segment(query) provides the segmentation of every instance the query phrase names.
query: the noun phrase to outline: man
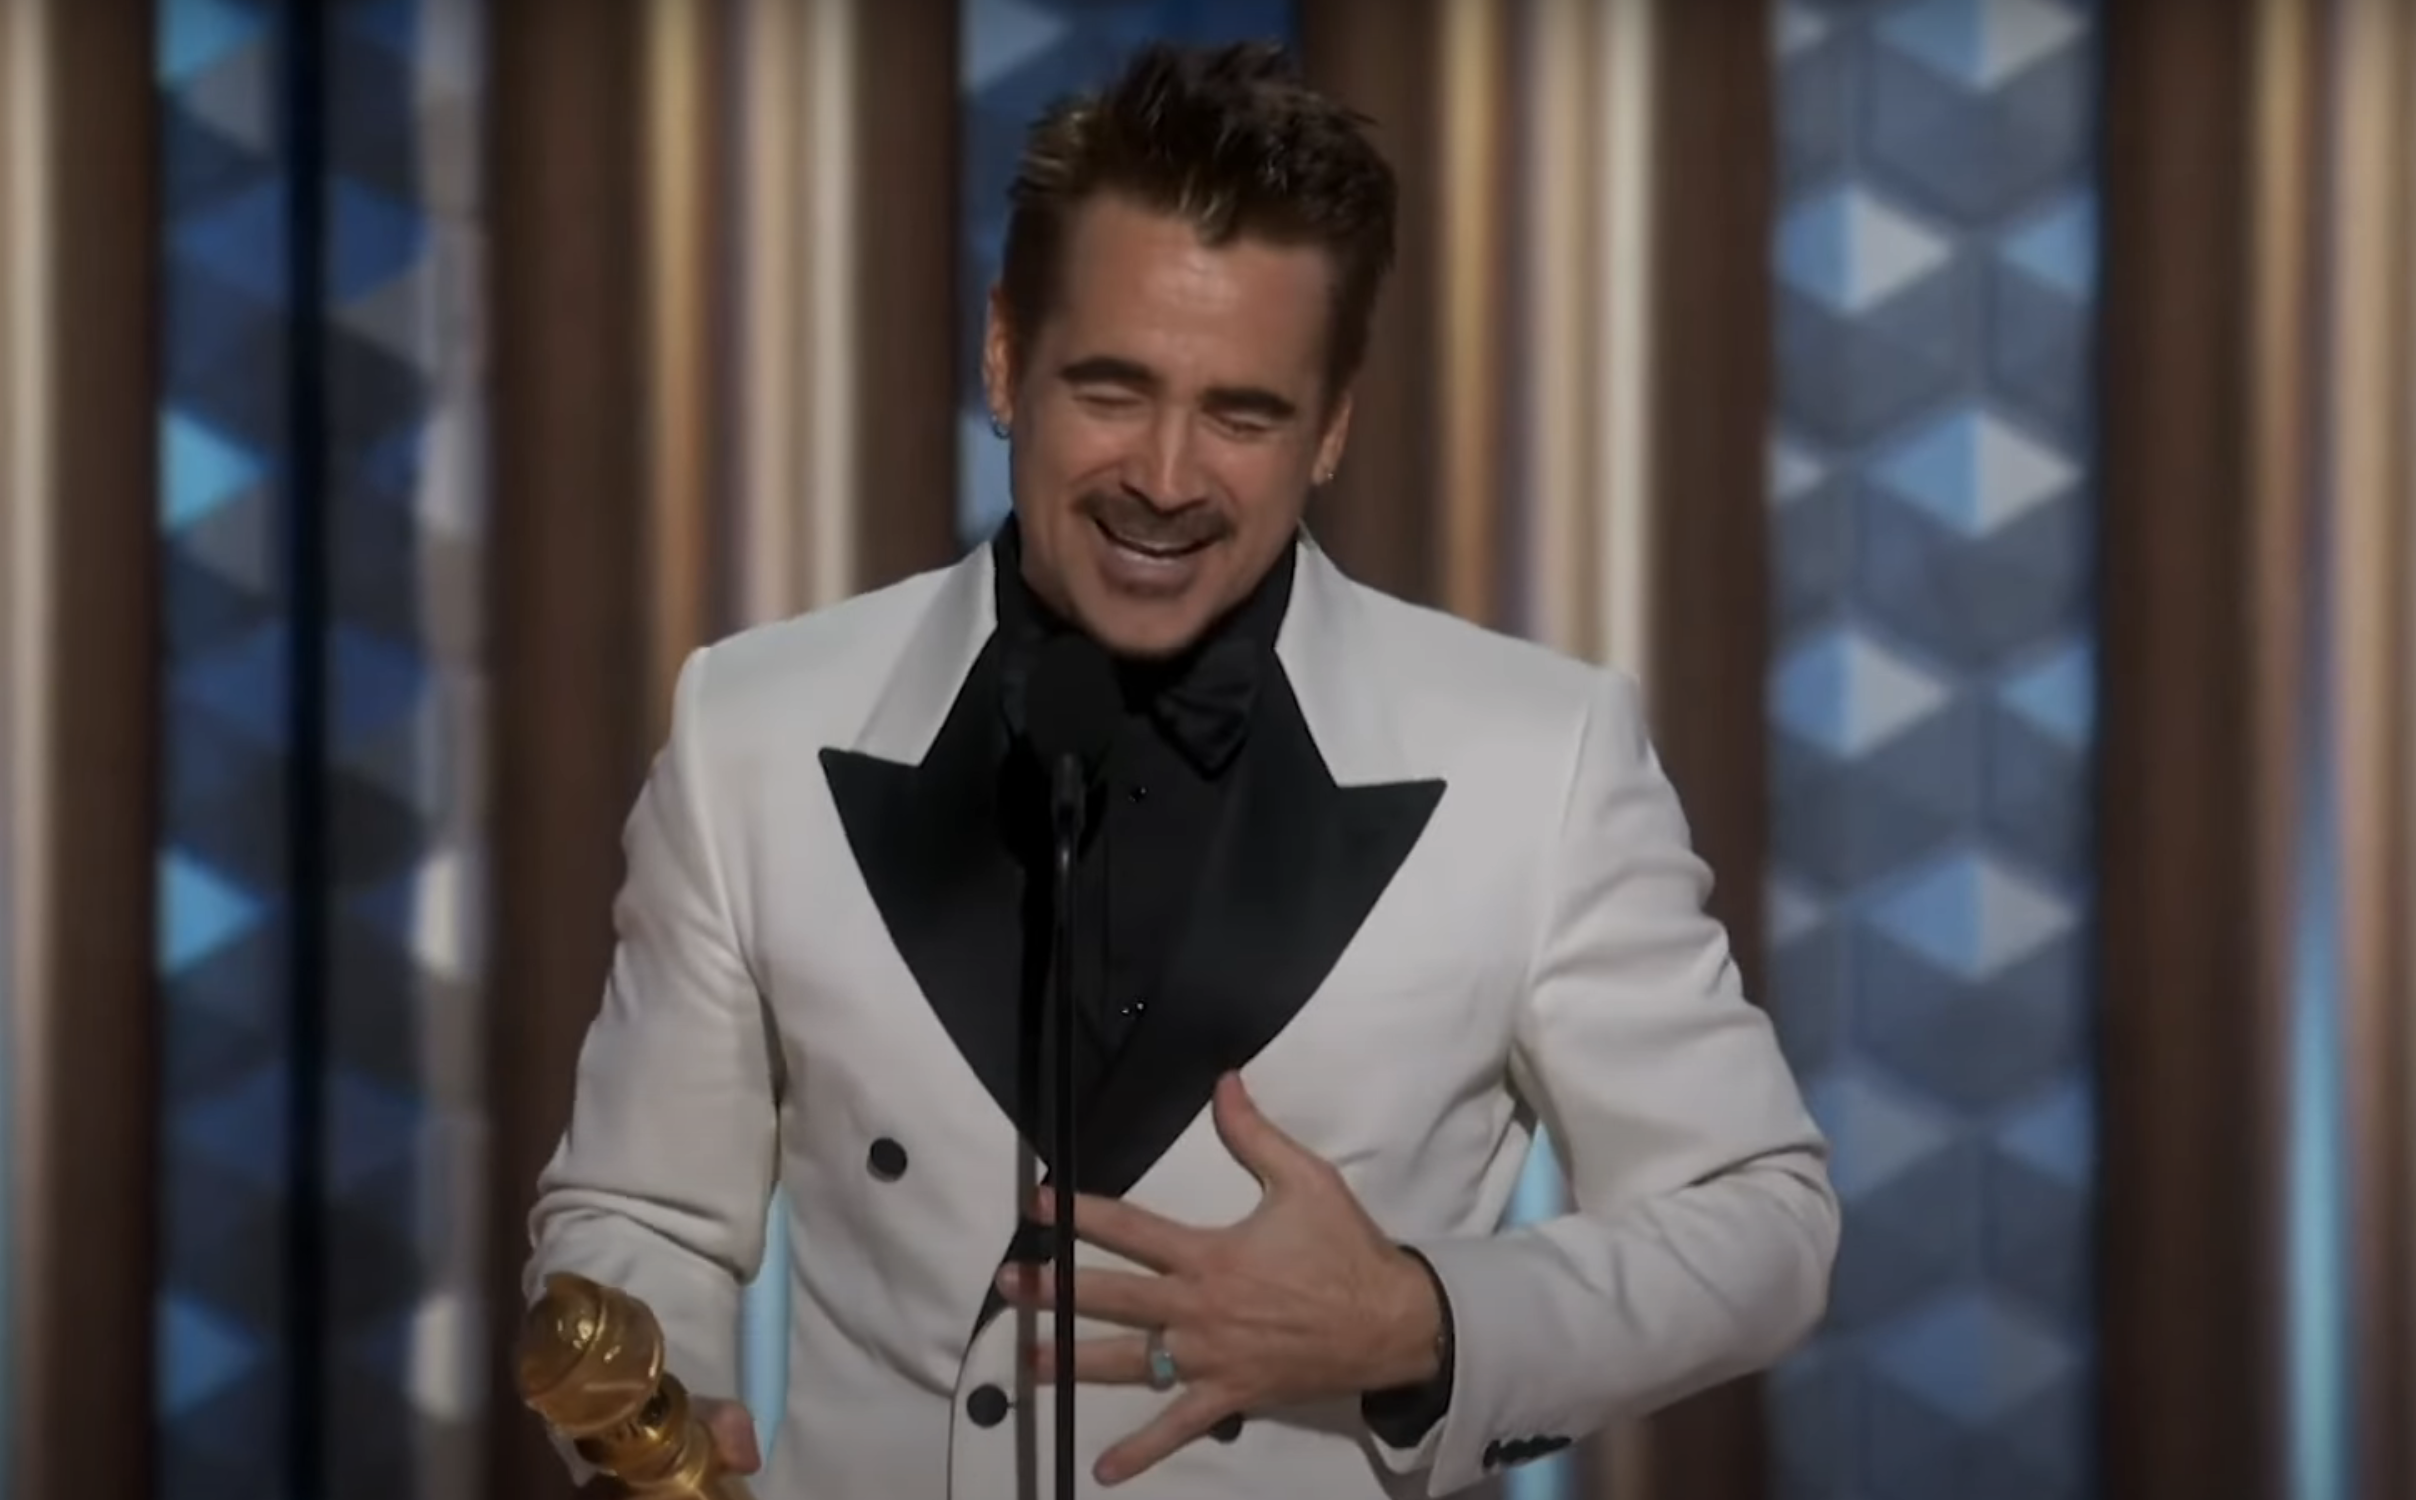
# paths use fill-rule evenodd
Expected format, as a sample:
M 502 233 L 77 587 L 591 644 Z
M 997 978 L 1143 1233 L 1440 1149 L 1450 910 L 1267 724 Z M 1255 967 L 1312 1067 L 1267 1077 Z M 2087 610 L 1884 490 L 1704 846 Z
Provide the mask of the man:
M 756 1273 L 775 1181 L 794 1215 L 790 1396 L 762 1496 L 998 1499 L 1051 1492 L 1048 1219 L 1068 1195 L 1034 1201 L 1027 1153 L 1048 1149 L 1046 1098 L 1024 1065 L 1049 942 L 1046 792 L 1022 733 L 1034 661 L 1052 639 L 1083 634 L 1114 656 L 1122 706 L 1076 872 L 1081 1061 L 1075 1182 L 1084 1483 L 1185 1500 L 1445 1494 L 1783 1354 L 1822 1313 L 1838 1224 L 1820 1138 L 1702 900 L 1709 885 L 1622 679 L 1354 586 L 1299 532 L 1305 501 L 1342 459 L 1373 303 L 1392 254 L 1395 184 L 1353 116 L 1302 88 L 1271 50 L 1149 51 L 1105 92 L 1047 115 L 1028 140 L 985 348 L 986 389 L 1010 451 L 1015 520 L 962 564 L 700 652 L 682 673 L 670 740 L 631 819 L 617 961 L 581 1061 L 573 1123 L 542 1183 L 531 1280 L 572 1269 L 648 1301 L 692 1390 L 732 1393 L 740 1287 Z M 1539 1123 L 1565 1153 L 1575 1210 L 1505 1233 L 1505 1207 Z M 756 1466 L 745 1414 L 723 1405 L 711 1420 L 736 1465 Z

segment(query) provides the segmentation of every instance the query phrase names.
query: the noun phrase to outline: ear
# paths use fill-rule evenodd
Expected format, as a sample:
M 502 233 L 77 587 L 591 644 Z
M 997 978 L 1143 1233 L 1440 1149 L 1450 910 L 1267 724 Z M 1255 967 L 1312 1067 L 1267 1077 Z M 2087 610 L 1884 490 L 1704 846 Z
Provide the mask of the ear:
M 982 360 L 985 395 L 991 415 L 998 420 L 1011 423 L 1013 419 L 1015 378 L 1013 354 L 1013 333 L 1003 288 L 994 283 L 988 295 Z
M 1346 448 L 1353 410 L 1353 393 L 1347 387 L 1334 401 L 1320 438 L 1314 474 L 1329 477 L 1339 469 Z

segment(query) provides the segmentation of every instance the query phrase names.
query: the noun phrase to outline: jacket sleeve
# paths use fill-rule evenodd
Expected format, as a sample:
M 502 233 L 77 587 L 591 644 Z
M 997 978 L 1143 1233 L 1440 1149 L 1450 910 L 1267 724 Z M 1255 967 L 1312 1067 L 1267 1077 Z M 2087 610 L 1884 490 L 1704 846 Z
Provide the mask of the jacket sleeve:
M 761 997 L 734 934 L 708 803 L 714 780 L 699 715 L 709 660 L 701 651 L 681 669 L 669 737 L 625 827 L 626 875 L 613 909 L 617 943 L 601 1007 L 583 1041 L 569 1126 L 539 1181 L 524 1292 L 533 1302 L 551 1273 L 571 1271 L 634 1294 L 653 1309 L 666 1335 L 669 1368 L 700 1397 L 735 1396 L 740 1295 L 759 1267 L 776 1164 L 775 1061 Z
M 1824 1312 L 1840 1223 L 1822 1137 L 1808 1114 L 1767 1018 L 1744 999 L 1724 931 L 1703 910 L 1711 873 L 1694 853 L 1676 796 L 1647 743 L 1632 688 L 1606 673 L 1579 739 L 1511 1064 L 1513 1083 L 1555 1141 L 1571 1177 L 1572 1212 L 1488 1237 L 1418 1244 L 1445 1289 L 1454 1328 L 1451 1408 L 1413 1449 L 1376 1448 L 1398 1473 L 1426 1469 L 1429 1495 L 1456 1492 L 1511 1464 L 1559 1450 L 1603 1427 L 1776 1362 L 1807 1336 Z

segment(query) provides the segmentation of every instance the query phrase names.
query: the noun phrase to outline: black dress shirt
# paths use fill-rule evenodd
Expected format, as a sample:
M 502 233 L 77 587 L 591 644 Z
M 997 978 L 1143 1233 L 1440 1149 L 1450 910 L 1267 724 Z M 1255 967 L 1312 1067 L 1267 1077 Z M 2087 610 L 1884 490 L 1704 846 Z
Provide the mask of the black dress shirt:
M 1182 937 L 1207 852 L 1220 831 L 1232 766 L 1246 750 L 1247 726 L 1262 675 L 1281 671 L 1273 653 L 1293 585 L 1294 553 L 1288 548 L 1269 576 L 1196 647 L 1171 661 L 1118 663 L 1124 708 L 1092 789 L 1091 814 L 1074 870 L 1075 930 L 1087 940 L 1072 964 L 1076 1001 L 1091 1026 L 1097 1058 L 1108 1062 L 1152 1004 L 1169 954 Z M 994 541 L 1003 690 L 1012 699 L 1023 676 L 1016 666 L 1053 635 L 1069 629 L 1022 581 L 1019 532 L 1011 519 Z M 1363 1412 L 1375 1432 L 1394 1447 L 1412 1447 L 1447 1412 L 1452 1391 L 1448 1306 L 1441 1372 L 1431 1383 L 1367 1396 Z

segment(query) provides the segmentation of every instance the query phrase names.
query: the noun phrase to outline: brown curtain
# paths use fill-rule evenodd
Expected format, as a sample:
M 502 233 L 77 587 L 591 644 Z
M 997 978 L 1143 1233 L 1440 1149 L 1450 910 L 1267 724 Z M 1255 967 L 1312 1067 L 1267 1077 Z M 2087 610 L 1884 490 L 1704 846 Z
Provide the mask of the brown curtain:
M 493 1249 L 495 1391 L 512 1403 L 510 1358 L 532 1185 L 567 1118 L 576 1049 L 598 1002 L 611 942 L 608 907 L 622 874 L 620 830 L 666 722 L 672 675 L 690 648 L 730 628 L 945 562 L 955 555 L 954 129 L 956 7 L 952 0 L 748 0 L 725 6 L 533 0 L 490 8 L 494 512 L 490 583 L 494 670 Z M 494 1424 L 488 1491 L 521 1500 L 564 1492 L 560 1466 L 532 1419 L 513 1411 Z
M 1352 441 L 1335 481 L 1313 501 L 1308 524 L 1343 566 L 1370 585 L 1420 601 L 1440 601 L 1445 571 L 1437 423 L 1454 390 L 1442 358 L 1443 118 L 1435 103 L 1440 88 L 1443 0 L 1300 0 L 1301 61 L 1313 82 L 1371 117 L 1378 143 L 1400 176 L 1402 225 L 1396 268 L 1372 332 L 1368 357 L 1355 394 Z
M 152 1491 L 156 991 L 153 966 L 156 501 L 154 497 L 156 164 L 151 6 L 13 0 L 0 6 L 0 552 L 0 856 L 10 1154 L 8 1486 L 15 1495 L 143 1495 Z
M 1649 554 L 1650 655 L 1644 671 L 1656 743 L 1688 811 L 1696 849 L 1719 875 L 1710 906 L 1732 936 L 1749 994 L 1762 994 L 1762 870 L 1768 848 L 1765 702 L 1769 644 L 1765 460 L 1772 387 L 1770 245 L 1776 189 L 1776 127 L 1769 15 L 1758 3 L 1709 4 L 1659 2 L 1649 66 L 1656 78 L 1650 234 L 1655 323 L 1647 354 L 1650 503 L 1655 543 Z M 1760 1381 L 1745 1379 L 1684 1402 L 1645 1425 L 1641 1480 L 1617 1492 L 1615 1500 L 1761 1500 L 1770 1486 Z
M 2350 1454 L 2356 1496 L 2416 1494 L 2406 1415 L 2416 1401 L 2409 1162 L 2409 866 L 2411 506 L 2416 500 L 2409 448 L 2412 107 L 2416 107 L 2416 16 L 2392 0 L 2142 0 L 2107 10 L 2102 877 L 2104 1064 L 2102 1283 L 2105 1491 L 2140 1496 L 2291 1495 L 2300 1440 Z M 2338 1403 L 2294 1409 L 2293 1335 L 2308 1287 L 2336 1294 L 2347 1323 Z M 2294 1193 L 2309 1109 L 2339 1108 L 2338 1137 L 2319 1146 L 2345 1186 L 2338 1209 Z M 2337 1265 L 2294 1265 L 2292 1239 L 2313 1221 L 2345 1248 Z M 2331 1014 L 2338 1055 L 2309 1051 L 2307 1020 Z
M 1759 968 L 1767 636 L 1763 470 L 1770 391 L 1768 255 L 1775 147 L 1768 9 L 1759 3 L 1681 4 L 1658 0 L 1302 0 L 1303 59 L 1313 79 L 1371 116 L 1403 182 L 1401 258 L 1359 391 L 1350 455 L 1310 523 L 1345 568 L 1372 585 L 1634 671 L 1646 686 L 1657 742 L 1691 813 L 1698 848 L 1722 875 L 1717 904 L 1751 980 Z M 1624 1500 L 1761 1500 L 1765 1469 L 1759 1383 L 1743 1380 L 1609 1435 L 1584 1458 L 1579 1492 Z

